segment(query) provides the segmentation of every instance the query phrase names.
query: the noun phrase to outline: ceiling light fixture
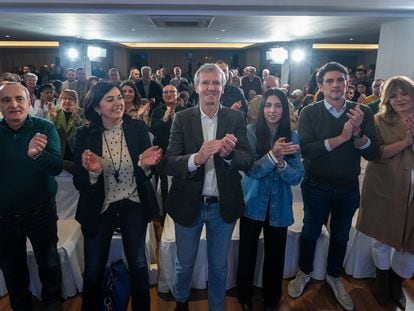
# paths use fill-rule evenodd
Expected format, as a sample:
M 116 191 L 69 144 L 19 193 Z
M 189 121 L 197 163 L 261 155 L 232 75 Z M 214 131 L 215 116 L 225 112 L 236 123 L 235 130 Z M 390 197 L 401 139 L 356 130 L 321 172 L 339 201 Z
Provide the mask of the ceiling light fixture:
M 7 47 L 11 48 L 20 47 L 30 47 L 34 48 L 39 47 L 59 47 L 59 42 L 57 41 L 0 41 L 0 47 Z
M 312 47 L 314 49 L 320 49 L 341 50 L 373 50 L 378 49 L 379 45 L 377 44 L 328 44 L 314 43 Z
M 295 62 L 301 62 L 305 57 L 305 52 L 301 49 L 295 49 L 294 51 L 293 49 L 292 56 L 292 60 Z
M 161 49 L 190 48 L 212 48 L 235 49 L 241 49 L 249 47 L 256 43 L 220 43 L 216 42 L 210 43 L 212 42 L 202 43 L 154 43 L 132 42 L 121 42 L 122 45 L 132 48 L 148 48 L 152 49 L 153 48 Z
M 277 64 L 283 64 L 288 58 L 288 50 L 282 47 L 276 47 L 278 48 L 273 48 L 266 52 L 266 58 L 267 60 L 271 60 L 272 63 Z
M 69 48 L 67 52 L 67 55 L 71 61 L 76 60 L 79 56 L 79 52 L 74 48 Z

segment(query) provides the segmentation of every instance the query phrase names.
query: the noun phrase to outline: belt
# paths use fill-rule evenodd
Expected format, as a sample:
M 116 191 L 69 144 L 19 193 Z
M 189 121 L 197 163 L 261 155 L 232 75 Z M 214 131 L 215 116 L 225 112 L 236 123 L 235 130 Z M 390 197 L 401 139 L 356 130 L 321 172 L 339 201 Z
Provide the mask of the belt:
M 219 198 L 216 196 L 201 196 L 201 201 L 206 204 L 210 204 L 217 203 L 219 202 Z

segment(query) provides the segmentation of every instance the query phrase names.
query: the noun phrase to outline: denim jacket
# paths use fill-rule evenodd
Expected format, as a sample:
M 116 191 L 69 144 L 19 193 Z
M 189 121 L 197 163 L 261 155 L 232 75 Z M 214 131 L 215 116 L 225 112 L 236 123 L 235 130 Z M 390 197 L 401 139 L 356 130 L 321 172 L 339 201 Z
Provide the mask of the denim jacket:
M 276 165 L 268 153 L 259 158 L 257 150 L 256 128 L 254 124 L 249 124 L 247 128 L 247 136 L 252 149 L 254 152 L 256 160 L 251 168 L 243 178 L 242 182 L 244 197 L 246 208 L 244 212 L 244 216 L 250 219 L 264 221 L 266 217 L 268 206 L 270 206 L 269 215 L 269 222 L 271 226 L 278 227 L 287 227 L 294 223 L 292 204 L 292 198 L 291 185 L 298 185 L 303 176 L 304 170 L 299 151 L 292 156 L 285 158 L 286 165 L 284 169 L 278 169 Z M 299 139 L 296 131 L 292 131 L 292 142 L 299 145 Z

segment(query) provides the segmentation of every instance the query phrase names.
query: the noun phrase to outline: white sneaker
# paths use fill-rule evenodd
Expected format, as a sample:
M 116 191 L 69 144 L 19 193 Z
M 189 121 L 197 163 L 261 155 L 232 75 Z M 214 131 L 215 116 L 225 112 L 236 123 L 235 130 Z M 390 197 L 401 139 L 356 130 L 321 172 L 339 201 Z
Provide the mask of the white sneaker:
M 335 296 L 337 300 L 340 304 L 345 310 L 353 310 L 354 308 L 353 302 L 350 296 L 346 291 L 344 287 L 343 283 L 340 277 L 336 278 L 331 276 L 327 274 L 326 277 L 326 281 L 333 291 Z
M 289 296 L 293 298 L 297 298 L 302 295 L 303 292 L 306 286 L 309 282 L 311 277 L 300 270 L 299 270 L 295 278 L 289 282 L 288 287 L 288 292 Z

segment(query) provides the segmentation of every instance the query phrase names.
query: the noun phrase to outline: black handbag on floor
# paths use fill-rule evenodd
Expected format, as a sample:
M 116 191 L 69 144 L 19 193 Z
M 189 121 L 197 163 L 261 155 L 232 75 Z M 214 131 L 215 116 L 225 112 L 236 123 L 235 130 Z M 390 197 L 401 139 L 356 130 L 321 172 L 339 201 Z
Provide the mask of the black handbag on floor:
M 101 311 L 126 311 L 128 306 L 130 295 L 130 278 L 127 266 L 125 262 L 121 259 L 111 262 L 111 264 L 107 267 L 105 272 L 103 285 L 102 292 L 102 302 Z

